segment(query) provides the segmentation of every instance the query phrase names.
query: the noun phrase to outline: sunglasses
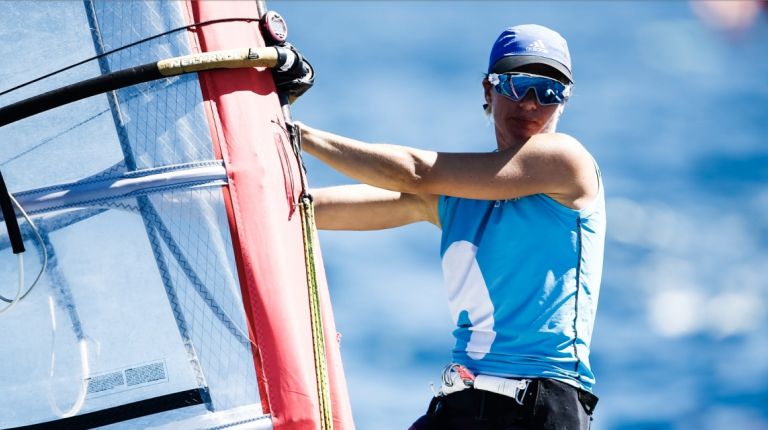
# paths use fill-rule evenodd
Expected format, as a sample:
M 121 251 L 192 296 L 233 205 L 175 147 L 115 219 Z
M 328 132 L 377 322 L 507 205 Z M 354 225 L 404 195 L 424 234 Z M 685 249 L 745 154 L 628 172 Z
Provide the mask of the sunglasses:
M 488 75 L 488 80 L 494 87 L 497 93 L 517 102 L 523 99 L 530 90 L 533 90 L 540 105 L 562 104 L 570 97 L 571 85 L 567 85 L 555 79 L 543 76 L 524 73 L 513 73 L 497 74 L 493 73 Z

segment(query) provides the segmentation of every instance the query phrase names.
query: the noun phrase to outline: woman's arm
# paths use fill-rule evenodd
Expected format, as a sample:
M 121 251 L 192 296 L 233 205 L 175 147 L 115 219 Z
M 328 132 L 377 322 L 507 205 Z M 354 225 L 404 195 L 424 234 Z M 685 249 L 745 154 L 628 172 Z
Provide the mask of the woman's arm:
M 359 184 L 316 189 L 311 191 L 314 201 L 316 222 L 319 229 L 332 230 L 376 230 L 396 227 L 420 221 L 428 221 L 439 226 L 439 222 L 437 214 L 437 196 L 422 196 L 391 191 L 378 188 L 367 185 Z
M 303 149 L 341 173 L 359 181 L 376 187 L 416 195 L 444 195 L 487 200 L 506 199 L 541 193 L 547 194 L 566 206 L 577 208 L 585 206 L 597 194 L 597 179 L 592 158 L 579 142 L 567 135 L 556 133 L 540 134 L 533 137 L 520 149 L 486 153 L 439 153 L 401 146 L 381 144 L 369 144 L 311 128 L 301 124 Z

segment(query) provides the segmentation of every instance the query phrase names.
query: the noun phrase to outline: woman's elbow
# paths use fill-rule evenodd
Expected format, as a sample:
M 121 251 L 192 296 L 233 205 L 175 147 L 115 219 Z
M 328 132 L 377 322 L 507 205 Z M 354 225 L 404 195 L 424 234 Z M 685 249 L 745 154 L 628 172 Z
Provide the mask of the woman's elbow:
M 429 193 L 432 164 L 421 156 L 414 154 L 411 162 L 409 168 L 403 170 L 401 175 L 398 178 L 398 184 L 400 188 L 398 191 L 410 194 L 420 195 Z

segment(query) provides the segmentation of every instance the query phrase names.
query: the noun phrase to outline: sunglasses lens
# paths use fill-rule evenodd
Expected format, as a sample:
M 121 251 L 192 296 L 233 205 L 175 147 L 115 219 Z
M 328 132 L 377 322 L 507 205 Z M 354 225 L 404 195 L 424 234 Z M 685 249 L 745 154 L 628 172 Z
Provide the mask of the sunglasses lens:
M 556 80 L 550 78 L 539 76 L 523 74 L 504 74 L 498 76 L 498 83 L 494 86 L 497 92 L 515 101 L 519 101 L 525 97 L 529 90 L 534 91 L 540 104 L 545 105 L 563 103 L 567 98 L 568 86 Z

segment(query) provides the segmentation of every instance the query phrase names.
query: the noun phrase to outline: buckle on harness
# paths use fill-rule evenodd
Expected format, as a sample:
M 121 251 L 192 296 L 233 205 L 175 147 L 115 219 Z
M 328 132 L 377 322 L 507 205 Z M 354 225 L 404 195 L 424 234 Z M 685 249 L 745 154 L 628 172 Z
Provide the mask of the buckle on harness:
M 444 396 L 470 388 L 491 392 L 513 398 L 521 407 L 531 381 L 530 379 L 515 379 L 505 378 L 487 375 L 475 375 L 468 369 L 464 366 L 456 363 L 450 363 L 444 369 L 442 373 L 442 382 L 440 391 L 437 394 L 438 397 Z
M 456 363 L 450 363 L 442 370 L 442 382 L 440 391 L 436 394 L 439 396 L 443 396 L 469 388 L 474 386 L 475 375 L 468 369 L 466 367 Z

